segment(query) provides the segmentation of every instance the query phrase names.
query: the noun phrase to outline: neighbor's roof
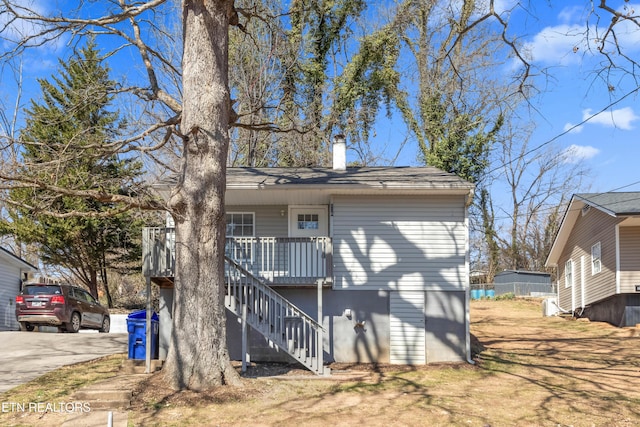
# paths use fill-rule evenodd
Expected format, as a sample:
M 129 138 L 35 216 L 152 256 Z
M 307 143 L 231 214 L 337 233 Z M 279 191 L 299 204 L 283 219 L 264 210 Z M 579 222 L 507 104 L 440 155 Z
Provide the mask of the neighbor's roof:
M 540 275 L 547 276 L 551 274 L 549 273 L 540 271 L 518 270 L 503 270 L 494 276 L 498 276 L 510 274 L 515 274 L 534 275 Z
M 575 198 L 583 201 L 589 205 L 597 208 L 613 216 L 631 216 L 640 214 L 640 192 L 610 192 L 608 193 L 590 193 L 576 194 Z
M 473 189 L 474 185 L 453 174 L 445 172 L 433 167 L 362 167 L 360 168 L 348 168 L 344 170 L 336 170 L 329 168 L 227 168 L 227 189 L 242 189 L 272 187 L 297 186 L 325 187 L 334 185 L 376 188 L 434 188 Z
M 574 194 L 566 210 L 559 229 L 546 262 L 546 266 L 556 266 L 560 256 L 569 237 L 576 221 L 584 208 L 595 208 L 613 217 L 640 217 L 640 192 L 608 192 L 606 193 L 588 193 Z
M 33 272 L 38 271 L 38 268 L 7 250 L 1 247 L 0 248 L 0 258 L 8 262 L 9 264 L 14 265 L 24 270 Z

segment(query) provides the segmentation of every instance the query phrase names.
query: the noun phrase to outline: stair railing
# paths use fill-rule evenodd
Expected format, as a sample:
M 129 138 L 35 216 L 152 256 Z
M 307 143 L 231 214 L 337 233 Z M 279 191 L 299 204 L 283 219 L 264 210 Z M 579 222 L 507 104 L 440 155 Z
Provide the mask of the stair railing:
M 321 375 L 328 373 L 328 368 L 323 367 L 323 326 L 259 279 L 233 259 L 225 256 L 227 267 L 225 306 L 243 321 L 243 331 L 246 330 L 245 324 L 249 325 L 314 373 Z M 245 332 L 243 332 L 243 367 L 246 367 L 247 341 Z

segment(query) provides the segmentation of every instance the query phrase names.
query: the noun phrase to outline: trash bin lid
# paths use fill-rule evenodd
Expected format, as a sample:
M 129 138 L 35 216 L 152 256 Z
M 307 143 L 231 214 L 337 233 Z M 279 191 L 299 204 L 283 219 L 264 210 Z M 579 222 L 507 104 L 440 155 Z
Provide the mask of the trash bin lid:
M 130 319 L 146 319 L 146 310 L 141 310 L 130 313 L 127 318 Z M 158 321 L 159 319 L 158 314 L 154 312 L 152 314 L 152 321 Z

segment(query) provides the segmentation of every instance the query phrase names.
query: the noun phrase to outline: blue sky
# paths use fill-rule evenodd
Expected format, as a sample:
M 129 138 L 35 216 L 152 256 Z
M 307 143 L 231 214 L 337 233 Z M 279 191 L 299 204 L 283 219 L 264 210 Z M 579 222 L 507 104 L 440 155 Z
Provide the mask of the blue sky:
M 496 10 L 510 11 L 510 35 L 517 35 L 523 43 L 532 63 L 538 71 L 544 70 L 546 75 L 537 77 L 536 82 L 542 91 L 532 99 L 526 113 L 536 126 L 530 141 L 532 147 L 550 144 L 572 152 L 571 158 L 588 166 L 591 170 L 590 191 L 607 191 L 617 189 L 628 191 L 640 191 L 640 168 L 636 164 L 640 154 L 638 93 L 633 93 L 621 101 L 617 101 L 638 87 L 629 76 L 616 75 L 611 81 L 613 86 L 610 92 L 605 82 L 594 73 L 600 69 L 604 58 L 594 53 L 596 36 L 610 20 L 610 15 L 594 10 L 602 16 L 599 23 L 590 12 L 591 2 L 587 0 L 541 1 L 524 1 L 528 11 L 520 7 L 517 0 L 495 0 Z M 68 39 L 62 38 L 54 44 L 23 56 L 23 78 L 26 83 L 33 83 L 36 76 L 49 77 L 57 67 L 57 56 L 64 52 Z M 403 139 L 403 133 L 399 133 L 397 124 L 383 124 L 378 127 L 376 142 L 389 158 L 397 151 Z M 640 30 L 634 27 L 625 33 L 623 26 L 617 26 L 619 40 L 628 55 L 640 59 Z M 407 141 L 396 161 L 396 165 L 418 165 L 415 141 Z M 0 96 L 5 106 L 11 106 L 15 101 L 12 80 L 4 68 Z M 36 9 L 52 11 L 65 2 L 31 0 Z M 23 107 L 30 96 L 39 94 L 38 86 L 25 84 Z M 627 3 L 628 10 L 640 11 L 640 4 Z M 28 32 L 33 31 L 26 24 L 19 31 Z M 625 1 L 619 0 L 616 4 L 624 6 Z M 587 119 L 587 123 L 574 127 Z M 591 47 L 584 41 L 589 38 Z
M 595 73 L 603 68 L 604 56 L 593 52 L 598 37 L 604 27 L 598 25 L 592 14 L 588 34 L 586 22 L 590 15 L 590 2 L 572 0 L 554 3 L 562 6 L 545 5 L 536 7 L 541 13 L 539 22 L 528 20 L 524 29 L 529 32 L 525 46 L 530 50 L 533 63 L 540 67 L 549 67 L 548 87 L 539 99 L 540 116 L 534 118 L 537 126 L 533 138 L 534 144 L 541 144 L 552 138 L 559 137 L 555 142 L 565 149 L 571 149 L 577 161 L 583 161 L 590 167 L 592 174 L 591 190 L 596 192 L 620 189 L 624 191 L 640 190 L 640 170 L 635 162 L 640 156 L 640 146 L 638 139 L 638 128 L 640 124 L 640 113 L 638 107 L 638 86 L 628 75 L 625 79 L 620 73 L 612 76 L 608 84 Z M 635 58 L 640 58 L 640 29 L 630 25 L 617 25 L 617 37 L 626 54 Z M 601 22 L 607 24 L 611 21 L 611 16 L 601 12 Z M 629 11 L 640 11 L 640 4 L 629 3 Z M 585 43 L 585 33 L 589 36 L 590 46 Z M 586 119 L 586 123 L 576 127 Z
M 518 36 L 538 74 L 535 80 L 540 92 L 530 100 L 531 105 L 523 110 L 524 118 L 533 120 L 535 127 L 529 143 L 531 147 L 554 145 L 558 150 L 570 150 L 572 160 L 581 163 L 590 169 L 588 185 L 575 191 L 640 191 L 640 140 L 639 136 L 640 120 L 639 95 L 636 91 L 639 83 L 619 72 L 611 78 L 611 90 L 598 72 L 603 69 L 604 57 L 596 52 L 597 39 L 612 17 L 605 12 L 594 9 L 601 17 L 600 22 L 590 13 L 591 1 L 576 0 L 524 2 L 529 12 L 521 8 L 516 0 L 496 0 L 496 10 L 510 10 L 510 34 Z M 640 29 L 625 24 L 616 26 L 619 43 L 630 57 L 640 60 Z M 390 139 L 399 137 L 397 131 L 393 127 L 381 129 L 377 138 L 382 147 L 387 147 L 387 156 L 392 154 L 394 146 Z M 398 165 L 417 165 L 417 146 L 408 142 L 397 161 Z M 640 15 L 640 4 L 627 3 L 628 10 Z M 615 6 L 625 3 L 619 0 Z

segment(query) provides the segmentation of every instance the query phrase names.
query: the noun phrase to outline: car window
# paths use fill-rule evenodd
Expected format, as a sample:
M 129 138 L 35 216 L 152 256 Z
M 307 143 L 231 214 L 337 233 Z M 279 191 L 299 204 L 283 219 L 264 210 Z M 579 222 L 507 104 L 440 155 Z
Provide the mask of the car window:
M 75 288 L 74 291 L 79 299 L 92 303 L 96 302 L 92 295 L 87 292 L 86 291 L 81 289 Z
M 50 295 L 61 294 L 60 286 L 49 285 L 43 286 L 37 286 L 34 285 L 30 286 L 26 286 L 23 290 L 23 295 Z

